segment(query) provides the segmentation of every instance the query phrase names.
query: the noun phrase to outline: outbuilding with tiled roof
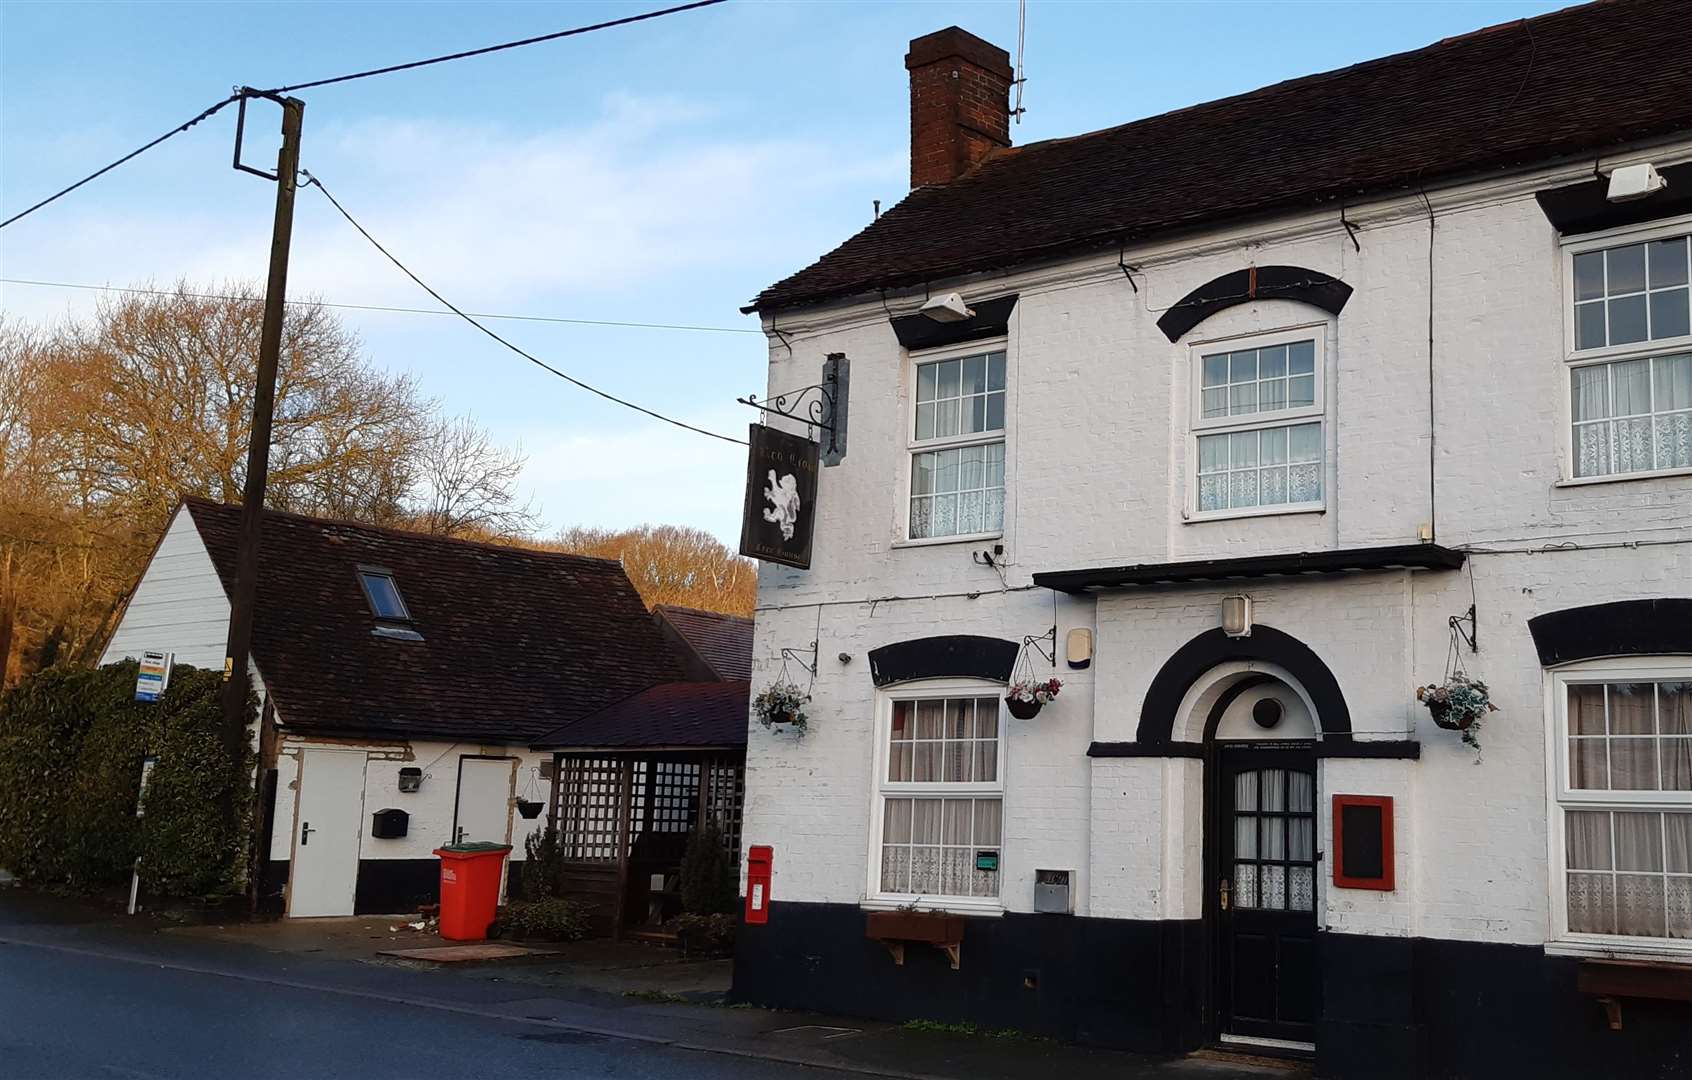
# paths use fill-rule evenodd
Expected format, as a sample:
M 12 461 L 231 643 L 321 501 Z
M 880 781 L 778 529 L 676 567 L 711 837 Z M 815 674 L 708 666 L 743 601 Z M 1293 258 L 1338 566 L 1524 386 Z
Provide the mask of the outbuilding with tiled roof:
M 510 843 L 512 881 L 522 872 L 525 839 L 541 825 L 552 756 L 531 750 L 532 739 L 684 674 L 683 657 L 658 629 L 618 562 L 269 511 L 264 516 L 251 668 L 264 708 L 256 728 L 269 835 L 261 889 L 269 903 L 295 916 L 412 911 L 435 898 L 439 871 L 432 849 L 453 840 Z M 151 650 L 173 653 L 176 662 L 214 669 L 222 666 L 241 509 L 188 497 L 175 512 L 105 651 L 106 663 Z

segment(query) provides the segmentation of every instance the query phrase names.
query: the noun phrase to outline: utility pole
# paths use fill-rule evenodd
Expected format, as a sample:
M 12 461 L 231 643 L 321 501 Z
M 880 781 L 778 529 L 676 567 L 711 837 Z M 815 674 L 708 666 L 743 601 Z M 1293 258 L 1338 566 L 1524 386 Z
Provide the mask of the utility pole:
M 274 220 L 237 551 L 236 572 L 227 642 L 222 707 L 222 738 L 231 760 L 239 760 L 252 718 L 247 706 L 250 689 L 249 663 L 257 585 L 258 563 L 271 436 L 273 407 L 285 310 L 285 295 L 299 160 L 304 103 L 294 97 L 273 98 L 282 108 L 282 143 L 278 155 Z M 243 790 L 230 790 L 227 820 L 233 830 L 238 823 Z M 240 138 L 237 134 L 235 167 L 264 176 L 271 175 L 240 165 Z M 248 880 L 249 895 L 256 897 L 255 880 Z M 249 859 L 249 878 L 256 878 L 256 868 Z M 257 95 L 243 87 L 243 94 Z

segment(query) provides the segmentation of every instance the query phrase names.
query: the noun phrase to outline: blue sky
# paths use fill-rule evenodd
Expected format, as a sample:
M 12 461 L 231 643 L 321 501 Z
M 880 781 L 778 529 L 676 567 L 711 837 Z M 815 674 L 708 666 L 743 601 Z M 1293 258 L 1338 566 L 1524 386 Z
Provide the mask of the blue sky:
M 903 56 L 909 38 L 955 23 L 1010 49 L 1015 44 L 1015 2 L 738 2 L 479 59 L 307 91 L 303 161 L 373 233 L 447 296 L 468 310 L 757 329 L 737 308 L 766 284 L 810 262 L 907 192 L 908 108 Z M 277 86 L 514 39 L 660 7 L 665 3 L 0 3 L 0 210 L 7 215 L 189 117 L 239 84 Z M 1390 53 L 1565 4 L 1525 2 L 1363 3 L 1088 3 L 1033 0 L 1027 14 L 1027 112 L 1015 142 L 1074 134 Z M 451 412 L 468 413 L 531 457 L 525 480 L 549 527 L 667 522 L 702 526 L 733 543 L 744 467 L 738 448 L 669 428 L 585 394 L 536 369 L 450 317 L 343 311 L 374 363 L 410 373 Z M 273 188 L 228 166 L 234 115 L 229 110 L 0 234 L 0 276 L 105 285 L 263 279 Z M 758 333 L 698 333 L 501 322 L 503 334 L 573 375 L 705 427 L 741 435 L 751 415 L 733 398 L 761 390 L 766 348 Z M 290 294 L 350 303 L 428 307 L 433 303 L 366 246 L 315 192 L 304 191 L 297 212 Z M 0 284 L 0 307 L 10 317 L 44 322 L 90 309 L 91 293 Z M 261 158 L 274 154 L 274 116 L 259 113 Z

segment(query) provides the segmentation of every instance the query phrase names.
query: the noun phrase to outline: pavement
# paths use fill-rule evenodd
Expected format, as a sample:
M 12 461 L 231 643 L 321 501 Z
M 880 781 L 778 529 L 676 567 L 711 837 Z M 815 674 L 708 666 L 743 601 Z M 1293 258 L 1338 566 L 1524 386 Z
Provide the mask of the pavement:
M 667 950 L 625 943 L 573 943 L 552 954 L 473 966 L 376 959 L 379 950 L 439 944 L 418 933 L 392 930 L 400 919 L 317 920 L 214 927 L 177 927 L 15 889 L 0 890 L 0 1060 L 7 1078 L 146 1077 L 421 1077 L 450 1072 L 478 1078 L 516 1070 L 535 1076 L 750 1078 L 816 1076 L 818 1071 L 911 1079 L 1046 1080 L 1056 1072 L 1069 1080 L 1278 1080 L 1305 1074 L 1284 1064 L 1198 1055 L 1166 1060 L 1037 1040 L 921 1031 L 849 1018 L 726 1006 L 727 961 L 686 961 Z

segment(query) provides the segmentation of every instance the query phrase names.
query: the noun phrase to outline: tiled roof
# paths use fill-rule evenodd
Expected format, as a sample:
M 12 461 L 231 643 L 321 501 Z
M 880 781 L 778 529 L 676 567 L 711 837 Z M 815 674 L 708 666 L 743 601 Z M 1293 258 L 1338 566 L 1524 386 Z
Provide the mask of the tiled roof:
M 1602 152 L 1625 142 L 1692 130 L 1692 93 L 1686 74 L 1692 31 L 1686 0 L 1606 0 L 1438 42 L 1427 47 L 1087 134 L 1000 151 L 951 184 L 920 187 L 864 230 L 807 268 L 764 290 L 748 309 L 766 311 L 1014 265 L 1248 216 L 1328 205 L 1366 195 L 1415 190 L 1424 183 Z
M 753 619 L 673 605 L 656 605 L 653 613 L 667 622 L 718 678 L 732 680 L 749 680 L 751 675 L 753 636 Z
M 665 747 L 719 747 L 742 748 L 746 745 L 750 693 L 748 681 L 734 680 L 710 682 L 678 682 L 655 686 L 539 738 L 534 745 L 538 749 L 650 748 Z
M 680 676 L 680 662 L 664 642 L 618 562 L 457 540 L 270 511 L 265 515 L 252 654 L 287 730 L 522 743 L 645 688 Z M 422 641 L 380 638 L 356 573 L 361 564 L 391 570 Z M 192 498 L 184 501 L 228 591 L 233 585 L 239 509 Z

